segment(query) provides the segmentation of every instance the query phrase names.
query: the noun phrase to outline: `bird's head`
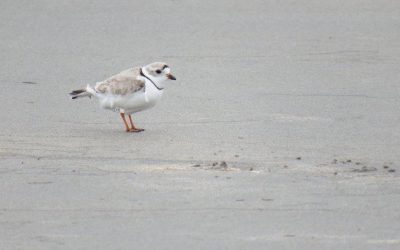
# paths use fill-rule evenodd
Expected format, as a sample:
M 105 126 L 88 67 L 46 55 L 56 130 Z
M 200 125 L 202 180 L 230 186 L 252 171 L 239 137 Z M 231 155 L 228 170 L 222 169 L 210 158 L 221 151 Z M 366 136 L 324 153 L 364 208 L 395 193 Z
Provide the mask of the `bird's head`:
M 145 74 L 158 83 L 161 83 L 167 80 L 176 80 L 176 79 L 171 73 L 171 71 L 169 67 L 166 63 L 160 62 L 154 62 L 143 67 Z

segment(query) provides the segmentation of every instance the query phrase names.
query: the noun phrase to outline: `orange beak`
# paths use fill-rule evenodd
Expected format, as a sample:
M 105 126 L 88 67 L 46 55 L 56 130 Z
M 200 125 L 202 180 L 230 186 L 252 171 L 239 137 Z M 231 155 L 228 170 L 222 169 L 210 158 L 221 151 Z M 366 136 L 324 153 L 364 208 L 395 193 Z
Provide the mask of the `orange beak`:
M 166 74 L 167 78 L 171 80 L 176 80 L 175 76 L 174 76 L 171 74 Z

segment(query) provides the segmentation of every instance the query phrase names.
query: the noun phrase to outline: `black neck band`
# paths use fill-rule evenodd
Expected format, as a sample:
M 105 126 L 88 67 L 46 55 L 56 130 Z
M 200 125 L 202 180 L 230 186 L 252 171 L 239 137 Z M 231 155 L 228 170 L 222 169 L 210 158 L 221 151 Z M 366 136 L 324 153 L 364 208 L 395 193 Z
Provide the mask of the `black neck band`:
M 158 90 L 162 90 L 165 88 L 161 88 L 156 85 L 152 80 L 143 73 L 142 68 L 140 68 L 140 75 L 144 77 L 150 81 Z

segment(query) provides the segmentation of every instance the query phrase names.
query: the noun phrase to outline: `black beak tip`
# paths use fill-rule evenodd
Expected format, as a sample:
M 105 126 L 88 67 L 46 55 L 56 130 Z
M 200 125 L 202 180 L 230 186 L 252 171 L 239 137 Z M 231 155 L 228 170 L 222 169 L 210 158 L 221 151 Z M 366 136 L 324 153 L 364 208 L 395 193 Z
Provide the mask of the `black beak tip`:
M 172 80 L 176 80 L 176 77 L 171 74 L 168 74 L 168 79 Z

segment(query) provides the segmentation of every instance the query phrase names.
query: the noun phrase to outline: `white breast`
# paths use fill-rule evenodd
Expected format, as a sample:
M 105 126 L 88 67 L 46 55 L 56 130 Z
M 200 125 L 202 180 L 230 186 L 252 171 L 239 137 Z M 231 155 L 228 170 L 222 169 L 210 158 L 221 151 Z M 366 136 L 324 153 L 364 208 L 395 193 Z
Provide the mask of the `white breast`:
M 144 94 L 145 98 L 145 104 L 146 102 L 144 109 L 150 108 L 154 106 L 161 98 L 163 93 L 163 90 L 160 90 L 155 87 L 150 81 L 146 79 L 146 89 Z

